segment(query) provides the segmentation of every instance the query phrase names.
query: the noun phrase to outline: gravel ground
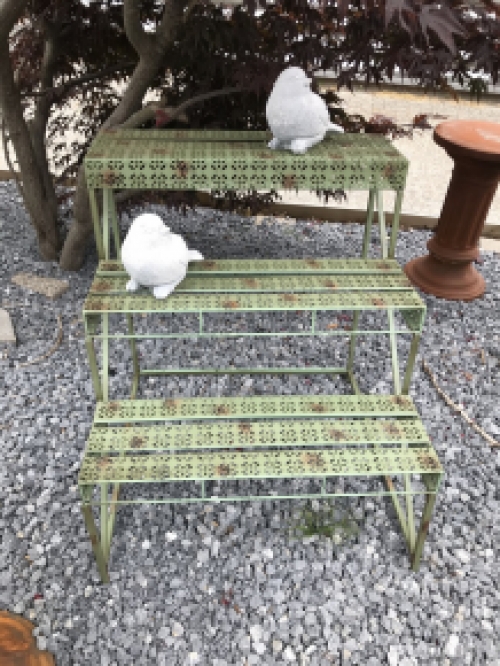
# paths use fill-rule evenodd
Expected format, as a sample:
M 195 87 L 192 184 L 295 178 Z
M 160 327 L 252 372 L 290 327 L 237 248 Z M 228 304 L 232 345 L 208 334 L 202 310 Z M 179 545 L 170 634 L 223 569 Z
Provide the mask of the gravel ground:
M 410 391 L 446 470 L 418 574 L 411 572 L 392 506 L 387 499 L 355 498 L 346 503 L 360 529 L 351 537 L 339 531 L 333 539 L 297 536 L 288 531 L 305 501 L 232 502 L 211 507 L 199 504 L 164 507 L 132 506 L 119 509 L 110 565 L 111 585 L 101 586 L 80 511 L 76 482 L 95 404 L 79 316 L 98 261 L 94 250 L 79 274 L 67 274 L 38 259 L 35 236 L 13 183 L 0 183 L 0 237 L 2 304 L 11 314 L 19 344 L 0 359 L 1 440 L 4 463 L 0 469 L 0 605 L 35 622 L 39 648 L 53 651 L 58 666 L 112 665 L 345 664 L 407 666 L 418 664 L 500 665 L 500 593 L 498 589 L 500 454 L 443 402 L 421 368 L 422 357 L 428 361 L 445 392 L 491 435 L 500 440 L 499 388 L 500 258 L 483 252 L 480 268 L 487 282 L 486 296 L 471 303 L 447 302 L 422 294 L 429 309 Z M 357 225 L 265 222 L 257 227 L 251 219 L 203 209 L 183 217 L 159 206 L 150 206 L 207 258 L 260 257 L 356 257 L 360 252 L 363 229 Z M 232 359 L 250 364 L 287 363 L 296 354 L 313 363 L 330 362 L 327 345 L 319 339 L 237 338 L 224 342 L 183 344 L 172 365 L 215 365 Z M 308 377 L 193 378 L 143 381 L 139 395 L 215 395 L 347 392 L 342 382 L 318 375 Z M 356 357 L 356 369 L 363 392 L 391 392 L 389 350 L 385 337 L 366 335 Z M 69 280 L 70 289 L 55 302 L 11 284 L 9 277 L 20 270 Z M 128 347 L 120 345 L 112 357 L 111 395 L 126 395 L 130 384 Z M 396 256 L 401 264 L 425 252 L 430 231 L 401 232 Z M 39 363 L 18 367 L 48 351 L 57 335 L 57 314 L 61 315 L 65 337 L 55 353 Z M 142 344 L 143 356 L 162 357 L 152 341 Z M 275 320 L 266 315 L 258 317 L 258 327 L 268 330 Z M 372 232 L 371 256 L 380 252 L 376 229 Z M 409 336 L 400 336 L 401 355 L 409 349 Z M 180 317 L 178 330 L 187 330 L 193 321 Z M 183 494 L 194 493 L 194 486 L 184 486 Z M 247 490 L 259 485 L 248 481 Z

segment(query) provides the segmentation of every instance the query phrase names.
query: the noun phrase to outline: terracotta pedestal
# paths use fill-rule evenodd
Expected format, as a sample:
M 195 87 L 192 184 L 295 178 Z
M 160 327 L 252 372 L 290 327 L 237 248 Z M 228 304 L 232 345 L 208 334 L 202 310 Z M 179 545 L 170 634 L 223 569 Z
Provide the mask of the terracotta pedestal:
M 457 121 L 445 121 L 436 127 L 433 135 L 434 141 L 445 149 L 455 162 L 452 176 L 434 236 L 426 243 L 431 254 L 413 260 L 405 265 L 404 270 L 411 282 L 426 292 L 445 299 L 470 301 L 480 296 L 485 292 L 485 282 L 472 263 L 479 255 L 478 242 L 500 178 L 500 124 L 484 121 Z
M 31 622 L 21 617 L 5 611 L 0 611 L 0 666 L 55 666 L 54 658 L 46 651 L 39 651 L 32 633 L 34 626 Z

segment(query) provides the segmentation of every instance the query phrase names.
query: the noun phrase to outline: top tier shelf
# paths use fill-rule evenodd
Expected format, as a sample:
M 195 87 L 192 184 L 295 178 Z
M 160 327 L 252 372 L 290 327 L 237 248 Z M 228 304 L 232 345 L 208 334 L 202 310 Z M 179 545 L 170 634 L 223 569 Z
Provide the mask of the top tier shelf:
M 325 189 L 368 190 L 372 189 L 400 191 L 404 189 L 408 168 L 408 160 L 385 138 L 380 135 L 328 133 L 324 140 L 311 148 L 304 155 L 297 155 L 285 150 L 272 150 L 266 146 L 272 137 L 271 133 L 262 131 L 168 130 L 128 130 L 112 128 L 104 131 L 96 137 L 85 157 L 85 172 L 88 189 L 170 189 L 174 190 L 201 189 L 249 189 L 308 190 Z

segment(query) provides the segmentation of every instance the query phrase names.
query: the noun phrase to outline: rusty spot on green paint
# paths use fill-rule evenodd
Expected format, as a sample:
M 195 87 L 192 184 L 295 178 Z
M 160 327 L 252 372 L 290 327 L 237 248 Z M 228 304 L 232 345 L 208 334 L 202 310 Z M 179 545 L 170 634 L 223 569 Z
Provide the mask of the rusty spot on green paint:
M 379 262 L 376 264 L 376 268 L 383 270 L 389 270 L 392 268 L 391 264 L 384 262 Z
M 330 279 L 327 279 L 324 283 L 325 286 L 330 288 L 334 289 L 338 287 L 338 284 L 334 281 Z
M 372 301 L 372 304 L 378 307 L 382 307 L 386 304 L 385 303 L 384 299 L 378 298 L 372 298 L 371 303 Z
M 394 490 L 394 485 L 391 478 L 387 476 L 386 475 L 385 479 L 388 487 L 391 492 L 395 491 Z
M 383 423 L 382 426 L 383 430 L 387 433 L 391 435 L 401 436 L 401 432 L 400 429 L 393 424 L 391 424 Z
M 111 412 L 116 412 L 119 408 L 120 407 L 118 403 L 114 402 L 111 402 L 106 405 L 105 403 L 105 409 L 106 409 Z
M 210 270 L 211 269 L 215 269 L 217 266 L 217 262 L 215 261 L 204 261 L 199 263 L 201 264 L 200 265 L 205 268 Z
M 105 457 L 101 457 L 97 464 L 100 469 L 106 469 L 111 463 L 112 462 L 110 457 L 108 456 L 103 456 Z
M 302 462 L 303 460 L 304 465 L 312 469 L 317 469 L 321 468 L 325 466 L 325 462 L 321 454 L 317 453 L 306 452 L 301 455 Z
M 252 428 L 250 424 L 244 423 L 240 423 L 239 425 L 238 423 L 238 428 L 242 434 L 251 434 L 252 430 Z
M 338 441 L 344 439 L 348 439 L 347 435 L 344 431 L 336 429 L 330 429 L 328 432 L 329 436 L 333 438 L 334 440 Z
M 137 436 L 133 436 L 131 440 L 130 441 L 130 446 L 134 448 L 138 448 L 143 446 L 144 444 L 145 446 L 145 439 L 141 437 Z
M 101 262 L 100 266 L 101 270 L 110 271 L 118 271 L 122 269 L 122 266 L 117 262 Z
M 246 286 L 253 287 L 253 288 L 258 286 L 258 281 L 254 278 L 244 278 L 243 281 Z
M 93 533 L 90 537 L 91 543 L 93 546 L 97 545 L 98 541 L 97 536 L 94 534 Z
M 321 267 L 321 263 L 314 259 L 307 259 L 305 262 L 305 264 L 313 268 L 319 268 Z
M 189 167 L 187 163 L 183 161 L 178 161 L 176 165 L 176 170 L 175 172 L 177 177 L 183 179 L 187 178 L 188 170 L 189 172 Z
M 295 175 L 293 174 L 285 174 L 282 178 L 282 184 L 285 189 L 289 189 L 297 187 L 297 180 Z
M 166 399 L 164 402 L 164 406 L 168 409 L 175 410 L 173 411 L 177 410 L 181 403 L 181 401 L 176 399 Z
M 230 466 L 226 464 L 222 464 L 216 467 L 216 475 L 219 476 L 225 476 L 229 475 L 230 471 Z
M 106 280 L 96 280 L 96 282 L 91 286 L 92 291 L 103 292 L 110 291 L 112 288 L 112 284 L 110 281 Z
M 323 412 L 327 409 L 326 408 L 323 404 L 319 403 L 311 403 L 310 407 L 312 411 L 317 412 Z
M 284 294 L 280 297 L 285 301 L 290 302 L 294 302 L 298 300 L 298 296 L 294 294 Z
M 232 300 L 227 300 L 222 303 L 222 306 L 226 308 L 233 309 L 240 307 L 240 305 L 238 301 Z
M 402 396 L 392 396 L 391 401 L 399 406 L 404 407 L 411 407 L 411 405 L 410 401 Z
M 92 311 L 105 311 L 109 308 L 106 303 L 96 298 L 89 297 L 86 302 L 85 309 Z
M 422 465 L 428 469 L 439 469 L 440 466 L 437 460 L 432 455 L 428 453 L 423 452 L 417 455 L 419 461 Z
M 229 414 L 230 412 L 230 408 L 226 405 L 218 405 L 215 410 L 216 414 L 220 415 Z
M 111 186 L 117 183 L 118 179 L 117 175 L 114 171 L 110 170 L 105 170 L 102 174 L 102 180 L 104 184 Z

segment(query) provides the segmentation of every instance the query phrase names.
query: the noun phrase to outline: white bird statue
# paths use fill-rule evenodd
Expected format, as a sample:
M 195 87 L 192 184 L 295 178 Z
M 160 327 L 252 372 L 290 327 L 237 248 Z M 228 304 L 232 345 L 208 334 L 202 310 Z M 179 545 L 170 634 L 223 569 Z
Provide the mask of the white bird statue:
M 141 286 L 149 287 L 156 298 L 161 299 L 166 298 L 185 277 L 189 261 L 199 261 L 204 259 L 201 253 L 195 250 L 189 250 L 183 238 L 179 235 L 170 232 L 169 227 L 165 225 L 158 215 L 146 213 L 141 215 L 134 219 L 121 248 L 121 255 L 123 266 L 131 278 L 126 285 L 127 291 L 135 291 Z
M 269 127 L 273 134 L 273 138 L 267 146 L 272 149 L 282 148 L 291 150 L 293 153 L 302 154 L 308 149 L 323 139 L 327 131 L 344 132 L 343 128 L 330 122 L 328 108 L 324 100 L 318 95 L 311 91 L 312 81 L 300 67 L 288 67 L 277 78 L 266 105 L 266 116 Z

